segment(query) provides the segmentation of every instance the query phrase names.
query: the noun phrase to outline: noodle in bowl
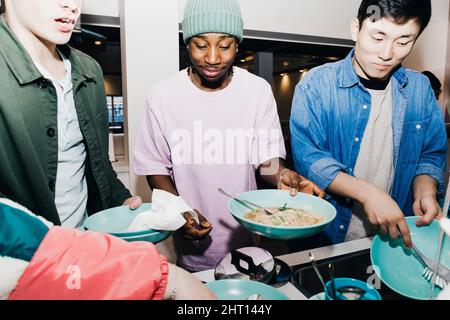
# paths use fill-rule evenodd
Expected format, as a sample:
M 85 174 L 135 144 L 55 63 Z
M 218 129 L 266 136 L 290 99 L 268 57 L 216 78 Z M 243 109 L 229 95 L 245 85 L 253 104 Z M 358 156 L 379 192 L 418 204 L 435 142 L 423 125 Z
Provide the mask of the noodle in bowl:
M 249 206 L 245 206 L 237 201 L 232 199 L 228 201 L 228 208 L 230 212 L 237 221 L 251 232 L 262 235 L 268 238 L 286 240 L 304 238 L 314 235 L 324 230 L 336 217 L 336 210 L 333 205 L 324 200 L 314 196 L 300 193 L 293 197 L 287 191 L 279 190 L 259 190 L 241 193 L 238 198 L 252 202 L 275 213 L 274 215 L 268 215 L 263 212 Z M 292 218 L 288 218 L 292 214 Z
M 294 227 L 315 225 L 321 223 L 326 219 L 324 217 L 316 214 L 313 214 L 303 209 L 288 208 L 284 209 L 276 208 L 268 208 L 267 210 L 273 213 L 273 215 L 269 215 L 265 213 L 263 209 L 258 209 L 248 212 L 245 216 L 246 219 L 253 221 L 257 223 L 278 226 Z

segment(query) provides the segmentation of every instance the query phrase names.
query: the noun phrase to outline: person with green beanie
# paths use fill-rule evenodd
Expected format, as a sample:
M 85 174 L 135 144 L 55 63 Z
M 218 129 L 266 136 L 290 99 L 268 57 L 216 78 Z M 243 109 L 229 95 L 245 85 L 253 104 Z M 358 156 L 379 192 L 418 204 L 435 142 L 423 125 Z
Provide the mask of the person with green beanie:
M 253 245 L 251 234 L 237 223 L 227 209 L 228 199 L 216 191 L 220 187 L 235 195 L 256 189 L 255 171 L 259 170 L 263 179 L 280 189 L 290 190 L 293 196 L 299 191 L 324 196 L 324 192 L 312 183 L 284 166 L 285 148 L 275 101 L 270 84 L 263 79 L 233 65 L 239 46 L 243 39 L 243 21 L 237 0 L 188 0 L 182 24 L 184 40 L 187 46 L 192 66 L 153 87 L 146 101 L 146 106 L 134 151 L 136 174 L 146 176 L 151 189 L 161 189 L 183 197 L 199 214 L 199 224 L 186 212 L 187 224 L 173 235 L 179 265 L 190 271 L 200 271 L 212 268 L 231 250 Z

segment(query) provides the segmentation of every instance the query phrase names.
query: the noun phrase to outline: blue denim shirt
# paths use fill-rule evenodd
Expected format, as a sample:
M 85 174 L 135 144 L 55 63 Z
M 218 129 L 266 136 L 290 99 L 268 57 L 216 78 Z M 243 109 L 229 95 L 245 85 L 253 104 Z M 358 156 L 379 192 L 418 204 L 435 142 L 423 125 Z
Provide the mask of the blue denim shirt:
M 296 170 L 326 190 L 341 171 L 352 176 L 371 109 L 371 95 L 361 83 L 352 63 L 354 49 L 345 60 L 321 66 L 310 71 L 297 86 L 294 97 L 290 124 L 292 148 Z M 393 112 L 394 166 L 395 174 L 391 196 L 398 204 L 406 216 L 413 215 L 412 205 L 413 201 L 412 184 L 415 177 L 424 174 L 429 175 L 439 182 L 439 192 L 443 191 L 445 163 L 447 148 L 447 137 L 442 113 L 438 105 L 428 79 L 420 73 L 400 67 L 392 76 Z M 325 232 L 314 239 L 315 246 L 344 242 L 351 220 L 353 204 L 352 200 L 330 195 L 328 200 L 337 208 L 337 217 Z

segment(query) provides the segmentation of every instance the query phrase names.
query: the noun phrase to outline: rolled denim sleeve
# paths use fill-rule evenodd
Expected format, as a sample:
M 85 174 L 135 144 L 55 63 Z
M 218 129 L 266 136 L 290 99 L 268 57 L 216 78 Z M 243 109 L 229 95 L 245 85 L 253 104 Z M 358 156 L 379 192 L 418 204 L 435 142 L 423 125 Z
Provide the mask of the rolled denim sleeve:
M 426 129 L 425 138 L 421 155 L 415 176 L 423 175 L 427 175 L 435 179 L 439 183 L 438 192 L 441 195 L 444 191 L 444 174 L 446 166 L 447 146 L 447 138 L 445 126 L 441 110 L 430 88 L 429 102 L 428 105 L 431 106 L 431 114 L 430 121 Z
M 323 189 L 326 190 L 339 173 L 347 170 L 346 166 L 335 159 L 332 155 L 328 148 L 329 142 L 326 127 L 327 121 L 324 109 L 320 101 L 307 84 L 300 83 L 297 87 L 294 96 L 290 124 L 292 151 L 296 170 Z

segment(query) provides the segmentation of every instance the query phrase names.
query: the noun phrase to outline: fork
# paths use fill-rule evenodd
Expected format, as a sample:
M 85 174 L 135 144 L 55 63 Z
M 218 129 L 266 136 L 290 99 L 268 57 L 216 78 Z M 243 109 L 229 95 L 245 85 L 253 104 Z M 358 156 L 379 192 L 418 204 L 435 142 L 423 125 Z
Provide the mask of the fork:
M 247 207 L 249 205 L 263 210 L 268 215 L 272 215 L 275 214 L 265 208 L 251 202 L 247 200 L 241 199 L 238 198 L 231 195 L 226 192 L 221 188 L 218 188 L 218 192 L 219 192 L 224 195 L 233 199 Z M 252 209 L 254 208 L 249 208 Z M 248 205 L 246 205 L 247 203 Z
M 415 244 L 412 244 L 411 250 L 425 268 L 422 273 L 422 276 L 428 281 L 432 281 L 433 277 L 435 274 L 436 267 L 436 263 L 422 253 Z M 450 279 L 450 269 L 439 263 L 438 266 L 438 270 L 435 279 L 435 284 L 442 289 L 446 288 Z
M 309 258 L 312 264 L 313 268 L 321 283 L 324 289 L 324 293 L 328 294 L 330 297 L 334 297 L 334 293 L 333 292 L 329 292 L 325 282 L 322 275 L 321 274 L 317 264 L 316 259 L 313 253 L 311 252 L 309 252 Z

